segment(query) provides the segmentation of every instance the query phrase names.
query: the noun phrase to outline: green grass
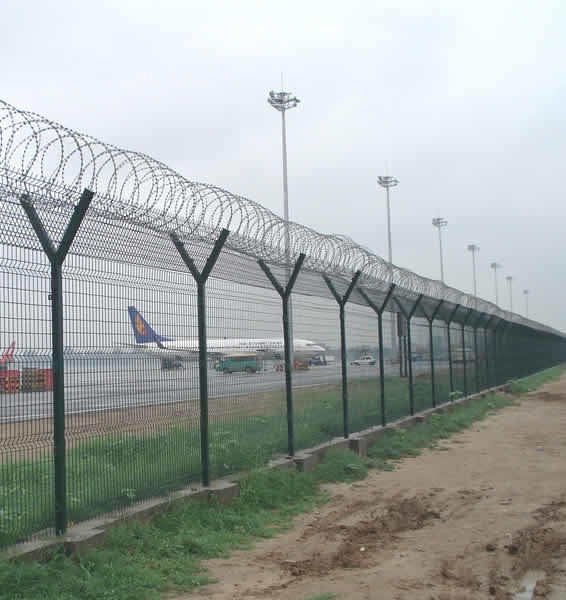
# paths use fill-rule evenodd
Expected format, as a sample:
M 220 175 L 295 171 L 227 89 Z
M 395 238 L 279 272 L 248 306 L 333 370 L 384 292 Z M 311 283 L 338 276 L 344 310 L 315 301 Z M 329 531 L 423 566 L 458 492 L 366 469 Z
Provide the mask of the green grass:
M 312 596 L 303 600 L 333 600 L 337 598 L 338 597 L 334 594 L 320 594 L 322 595 Z
M 197 426 L 192 423 L 165 427 L 156 433 L 118 434 L 97 437 L 81 441 L 67 451 L 68 507 L 70 522 L 78 522 L 156 496 L 162 496 L 200 479 L 200 445 Z M 23 541 L 35 532 L 53 526 L 53 458 L 47 454 L 42 460 L 8 460 L 0 465 L 0 547 Z M 287 452 L 287 428 L 285 414 L 275 414 L 216 419 L 210 423 L 210 449 L 211 479 L 265 465 L 273 457 Z M 295 446 L 297 450 L 319 444 L 343 433 L 341 386 L 333 385 L 295 390 Z M 350 395 L 351 415 L 350 430 L 355 431 L 377 424 L 381 419 L 378 409 L 378 379 L 372 378 L 351 386 Z M 398 378 L 387 378 L 388 418 L 393 419 L 408 414 L 407 382 Z
M 566 365 L 559 365 L 554 367 L 538 372 L 530 376 L 520 379 L 512 381 L 509 386 L 510 393 L 515 394 L 522 394 L 534 391 L 546 383 L 557 379 L 563 375 L 566 370 Z
M 200 479 L 200 448 L 198 424 L 182 422 L 174 426 L 162 426 L 151 433 L 117 433 L 80 441 L 67 450 L 67 481 L 69 518 L 71 522 L 79 522 L 151 497 L 163 496 Z M 21 460 L 15 455 L 0 465 L 0 548 L 28 539 L 33 533 L 54 526 L 53 458 L 49 455 L 37 460 Z M 273 394 L 270 398 L 278 413 L 265 415 L 224 417 L 210 420 L 210 476 L 215 478 L 265 465 L 272 457 L 287 453 L 287 430 L 283 394 Z M 294 394 L 294 429 L 296 450 L 308 448 L 343 434 L 342 411 L 342 393 L 340 384 L 295 389 Z M 349 381 L 350 432 L 358 431 L 381 423 L 378 377 Z M 387 422 L 409 415 L 409 392 L 407 378 L 387 377 L 385 383 Z M 428 376 L 418 374 L 414 381 L 414 399 L 416 412 L 432 406 L 431 385 Z M 437 403 L 449 400 L 448 373 L 438 371 L 437 376 Z M 471 368 L 468 377 L 468 389 L 473 390 L 474 378 Z M 460 389 L 461 372 L 455 369 L 455 385 Z M 527 379 L 546 376 L 544 372 Z M 557 373 L 561 366 L 547 371 Z M 525 386 L 519 380 L 514 386 Z
M 358 455 L 352 452 L 335 449 L 331 449 L 326 454 L 323 461 L 319 464 L 313 476 L 316 483 L 339 482 L 352 482 L 367 478 L 368 471 L 367 466 Z
M 270 537 L 289 527 L 293 515 L 312 510 L 327 499 L 318 486 L 322 481 L 352 481 L 352 471 L 358 478 L 367 475 L 366 469 L 357 468 L 361 463 L 360 458 L 348 451 L 328 453 L 315 473 L 310 474 L 289 470 L 255 471 L 240 478 L 240 496 L 225 506 L 212 501 L 190 501 L 180 506 L 172 506 L 149 523 L 132 521 L 109 530 L 104 546 L 70 558 L 55 550 L 42 562 L 0 560 L 0 598 L 14 600 L 95 600 L 106 599 L 121 600 L 143 600 L 158 599 L 165 592 L 185 592 L 210 582 L 200 563 L 204 559 L 227 556 L 230 550 L 251 547 L 253 539 Z
M 254 471 L 240 478 L 240 496 L 225 506 L 211 501 L 191 501 L 179 506 L 172 506 L 149 523 L 129 522 L 108 531 L 105 546 L 70 558 L 56 551 L 41 562 L 0 561 L 0 599 L 58 600 L 85 599 L 145 600 L 158 599 L 165 592 L 184 592 L 210 582 L 200 560 L 216 557 L 226 557 L 232 549 L 250 548 L 255 539 L 269 537 L 289 527 L 293 516 L 312 509 L 327 500 L 319 485 L 329 482 L 352 482 L 366 477 L 368 466 L 391 470 L 397 461 L 404 457 L 418 455 L 423 448 L 434 447 L 439 440 L 445 439 L 491 413 L 513 403 L 507 396 L 491 395 L 462 406 L 457 406 L 450 412 L 432 415 L 410 429 L 395 429 L 386 433 L 370 446 L 367 459 L 362 460 L 350 451 L 330 450 L 313 474 L 299 473 L 293 470 Z M 331 594 L 323 594 L 311 600 L 336 597 Z
M 407 429 L 393 429 L 380 436 L 368 449 L 368 459 L 367 464 L 382 470 L 393 470 L 396 461 L 406 457 L 419 455 L 423 448 L 434 448 L 439 440 L 445 439 L 458 432 L 468 427 L 473 423 L 484 418 L 491 413 L 514 403 L 508 397 L 493 394 L 464 405 L 455 405 L 451 411 L 443 414 L 434 414 L 430 416 L 422 423 Z

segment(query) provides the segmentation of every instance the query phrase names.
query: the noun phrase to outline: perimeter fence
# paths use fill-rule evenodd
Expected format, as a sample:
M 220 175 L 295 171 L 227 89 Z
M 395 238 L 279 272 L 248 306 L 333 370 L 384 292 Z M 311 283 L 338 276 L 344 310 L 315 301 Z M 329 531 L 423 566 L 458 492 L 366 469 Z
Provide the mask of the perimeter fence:
M 258 204 L 212 186 L 191 182 L 145 155 L 124 151 L 0 102 L 0 343 L 17 342 L 14 354 L 7 352 L 0 366 L 0 545 L 5 546 L 47 533 L 63 534 L 70 523 L 127 507 L 136 502 L 262 464 L 279 455 L 288 455 L 338 436 L 379 425 L 565 361 L 566 343 L 561 332 L 502 310 L 492 304 L 390 264 L 343 236 L 323 235 L 295 223 L 287 224 Z

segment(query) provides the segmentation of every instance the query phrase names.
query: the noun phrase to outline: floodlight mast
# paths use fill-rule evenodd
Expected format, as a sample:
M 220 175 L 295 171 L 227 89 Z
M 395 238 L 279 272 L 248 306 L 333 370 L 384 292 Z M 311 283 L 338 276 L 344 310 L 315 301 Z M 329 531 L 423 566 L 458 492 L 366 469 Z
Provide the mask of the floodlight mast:
M 501 268 L 501 265 L 495 262 L 491 262 L 490 266 L 494 271 L 495 294 L 495 303 L 497 307 L 498 305 L 498 287 L 497 274 L 497 270 Z
M 301 101 L 291 94 L 283 91 L 277 92 L 271 90 L 267 99 L 268 103 L 274 108 L 280 112 L 282 117 L 282 151 L 283 173 L 284 209 L 285 233 L 285 262 L 286 284 L 288 284 L 291 276 L 290 257 L 290 234 L 289 217 L 288 194 L 287 158 L 286 139 L 286 131 L 285 112 L 297 106 Z M 293 323 L 292 303 L 290 298 L 288 311 L 289 321 L 289 330 L 291 342 L 291 364 L 294 364 L 293 352 L 294 348 Z
M 515 277 L 511 276 L 507 276 L 506 279 L 508 283 L 509 287 L 509 294 L 510 308 L 510 312 L 513 312 L 513 304 L 512 287 L 512 283 Z
M 291 94 L 283 91 L 275 93 L 272 89 L 269 93 L 267 100 L 270 105 L 281 113 L 282 117 L 282 149 L 283 171 L 284 205 L 284 219 L 286 223 L 285 232 L 285 249 L 287 277 L 287 283 L 290 276 L 289 262 L 290 263 L 289 217 L 288 196 L 287 158 L 286 139 L 286 131 L 285 112 L 297 106 L 301 101 Z
M 438 228 L 439 239 L 440 261 L 440 268 L 441 280 L 444 284 L 444 275 L 443 256 L 442 239 L 441 232 L 442 228 L 447 226 L 448 222 L 447 220 L 441 217 L 437 217 L 432 219 L 432 225 Z
M 526 319 L 527 318 L 529 318 L 529 308 L 528 297 L 530 293 L 530 290 L 526 289 L 522 291 L 525 297 Z
M 474 296 L 478 297 L 477 296 L 477 286 L 476 271 L 476 267 L 475 254 L 480 250 L 479 246 L 478 246 L 474 244 L 470 244 L 467 246 L 468 252 L 469 250 L 472 254 L 473 270 L 473 276 Z
M 392 247 L 390 199 L 390 188 L 397 186 L 400 182 L 395 177 L 387 175 L 383 176 L 378 176 L 377 179 L 378 184 L 386 190 L 387 214 L 388 247 L 389 279 L 391 285 L 393 282 Z M 394 313 L 391 313 L 390 318 L 390 325 L 391 343 L 394 354 L 396 350 L 395 331 L 395 317 Z

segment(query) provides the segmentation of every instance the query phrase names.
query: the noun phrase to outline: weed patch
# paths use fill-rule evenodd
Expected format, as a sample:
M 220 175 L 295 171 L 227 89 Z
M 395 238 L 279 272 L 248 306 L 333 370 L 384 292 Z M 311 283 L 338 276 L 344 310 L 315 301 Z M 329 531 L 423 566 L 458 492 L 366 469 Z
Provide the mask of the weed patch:
M 367 466 L 358 455 L 350 451 L 334 449 L 330 449 L 326 454 L 313 475 L 315 482 L 319 483 L 336 482 L 352 482 L 367 478 L 368 471 Z
M 566 370 L 566 365 L 560 365 L 544 370 L 527 377 L 520 379 L 511 381 L 509 385 L 509 392 L 515 395 L 526 393 L 534 391 L 546 383 L 558 379 Z
M 210 582 L 200 564 L 201 560 L 216 557 L 226 557 L 231 550 L 251 547 L 254 539 L 270 537 L 289 526 L 294 515 L 312 510 L 327 499 L 318 486 L 322 482 L 333 481 L 334 475 L 340 481 L 359 479 L 368 472 L 353 452 L 328 452 L 319 469 L 312 473 L 301 473 L 291 470 L 253 471 L 240 478 L 240 495 L 230 503 L 221 505 L 214 501 L 194 500 L 179 506 L 173 506 L 147 523 L 131 521 L 108 531 L 104 546 L 73 557 L 66 556 L 60 551 L 54 551 L 42 562 L 11 561 L 6 559 L 0 561 L 0 598 L 14 600 L 98 600 L 106 598 L 116 600 L 156 600 L 165 592 L 187 591 Z

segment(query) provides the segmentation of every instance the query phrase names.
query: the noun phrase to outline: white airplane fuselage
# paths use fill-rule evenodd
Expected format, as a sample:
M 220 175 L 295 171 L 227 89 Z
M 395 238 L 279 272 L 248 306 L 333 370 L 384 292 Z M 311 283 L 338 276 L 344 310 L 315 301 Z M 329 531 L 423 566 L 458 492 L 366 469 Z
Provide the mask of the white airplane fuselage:
M 277 339 L 255 338 L 225 338 L 221 339 L 211 339 L 207 341 L 207 354 L 216 356 L 222 355 L 256 353 L 266 358 L 283 358 L 284 352 L 284 343 L 283 338 Z M 164 341 L 159 344 L 153 342 L 138 344 L 139 348 L 145 351 L 162 355 L 176 356 L 185 360 L 197 357 L 199 349 L 198 344 L 198 339 Z M 295 339 L 293 353 L 295 357 L 308 358 L 324 354 L 327 349 L 310 340 L 300 339 Z

